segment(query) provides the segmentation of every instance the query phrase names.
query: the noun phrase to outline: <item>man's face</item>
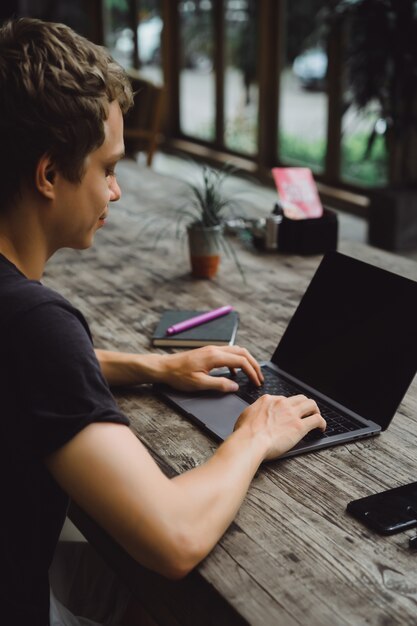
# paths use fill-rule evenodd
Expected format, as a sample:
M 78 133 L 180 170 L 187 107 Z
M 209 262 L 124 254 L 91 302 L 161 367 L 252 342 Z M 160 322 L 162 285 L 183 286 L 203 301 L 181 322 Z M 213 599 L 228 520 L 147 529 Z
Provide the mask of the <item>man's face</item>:
M 72 183 L 65 179 L 61 174 L 57 173 L 55 182 L 56 198 L 55 209 L 51 226 L 51 253 L 60 248 L 67 247 L 78 249 L 84 249 L 92 245 L 95 232 L 104 225 L 109 211 L 109 203 L 118 200 L 122 194 L 115 178 L 115 166 L 124 154 L 123 129 L 123 118 L 118 102 L 111 102 L 108 119 L 104 122 L 105 138 L 104 142 L 99 148 L 88 155 L 85 162 L 85 171 L 81 183 Z

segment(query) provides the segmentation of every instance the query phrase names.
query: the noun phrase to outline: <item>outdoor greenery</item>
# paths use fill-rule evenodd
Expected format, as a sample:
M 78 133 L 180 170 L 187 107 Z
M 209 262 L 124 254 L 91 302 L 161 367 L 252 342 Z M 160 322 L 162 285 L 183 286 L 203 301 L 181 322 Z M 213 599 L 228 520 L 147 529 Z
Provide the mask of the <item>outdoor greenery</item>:
M 374 126 L 369 135 L 367 145 L 362 158 L 371 152 L 373 145 L 381 134 L 385 137 L 389 162 L 389 179 L 391 183 L 417 185 L 417 166 L 415 157 L 417 150 L 417 0 L 333 0 L 328 2 L 327 20 L 331 28 L 338 25 L 342 27 L 346 43 L 343 63 L 347 81 L 346 104 L 364 112 L 371 103 L 377 112 Z
M 230 149 L 243 154 L 252 155 L 256 155 L 257 143 L 257 125 L 256 120 L 247 117 L 241 114 L 237 116 L 227 124 L 225 132 L 225 143 Z
M 346 56 L 343 61 L 348 83 L 344 95 L 345 108 L 360 112 L 372 102 L 375 114 L 367 127 L 345 132 L 341 139 L 341 177 L 345 181 L 371 187 L 385 185 L 392 177 L 392 165 L 388 172 L 387 163 L 394 151 L 405 170 L 411 165 L 417 171 L 408 148 L 392 150 L 397 146 L 409 142 L 410 129 L 417 128 L 417 0 L 298 0 L 286 3 L 285 48 L 285 66 L 291 68 L 292 61 L 304 49 L 318 44 L 325 50 L 329 29 L 340 23 L 345 34 Z M 226 36 L 225 65 L 240 70 L 246 99 L 246 105 L 250 103 L 250 86 L 256 79 L 256 52 L 259 33 L 257 28 L 259 5 L 255 0 L 240 2 L 225 2 Z M 212 67 L 214 47 L 213 4 L 204 0 L 179 3 L 183 66 L 208 72 Z M 325 169 L 326 140 L 289 135 L 284 126 L 279 132 L 279 160 L 290 165 L 305 165 L 318 174 Z M 226 147 L 233 151 L 251 156 L 257 153 L 257 121 L 247 105 L 235 113 L 234 119 L 227 119 L 224 139 Z M 105 0 L 116 22 L 126 18 L 131 0 Z M 140 0 L 140 20 L 161 11 L 161 3 L 157 0 Z M 192 130 L 192 135 L 210 142 L 214 137 L 213 119 Z M 397 180 L 412 179 L 413 171 L 397 175 Z
M 362 158 L 368 151 L 369 135 L 365 133 L 358 133 L 349 136 L 342 141 L 341 152 L 342 162 L 341 166 L 342 174 L 342 178 L 348 182 L 358 183 L 364 186 L 373 187 L 384 187 L 388 182 L 387 149 L 384 141 L 381 136 L 372 145 L 371 150 L 366 159 Z
M 388 180 L 387 163 L 387 149 L 382 137 L 373 143 L 371 150 L 366 159 L 363 158 L 368 149 L 369 135 L 365 132 L 357 132 L 345 136 L 342 140 L 341 151 L 341 170 L 342 178 L 347 182 L 362 185 L 366 187 L 381 187 L 387 184 Z M 279 136 L 280 154 L 280 160 L 291 166 L 302 166 L 311 168 L 314 173 L 321 173 L 324 168 L 324 164 L 326 148 L 326 140 L 310 140 L 289 134 L 281 131 Z M 242 153 L 253 154 L 256 149 L 256 125 L 254 121 L 238 119 L 227 127 L 227 144 L 231 149 Z M 210 131 L 205 129 L 206 134 Z
M 316 173 L 321 172 L 324 166 L 324 161 L 326 146 L 325 140 L 319 140 L 311 141 L 298 136 L 291 135 L 281 131 L 279 138 L 281 160 L 291 165 L 297 165 L 309 167 Z
M 129 8 L 129 4 L 128 0 L 105 0 L 105 4 L 107 8 L 111 10 L 114 9 L 122 12 L 125 11 L 127 12 Z
M 383 186 L 387 181 L 387 167 L 386 148 L 382 140 L 375 142 L 369 155 L 365 161 L 362 157 L 367 150 L 369 136 L 363 132 L 346 136 L 342 142 L 342 177 L 345 181 L 369 187 Z M 319 173 L 323 170 L 326 146 L 325 140 L 308 141 L 301 138 L 292 136 L 281 132 L 280 139 L 280 150 L 281 158 L 290 165 L 310 167 L 313 172 Z

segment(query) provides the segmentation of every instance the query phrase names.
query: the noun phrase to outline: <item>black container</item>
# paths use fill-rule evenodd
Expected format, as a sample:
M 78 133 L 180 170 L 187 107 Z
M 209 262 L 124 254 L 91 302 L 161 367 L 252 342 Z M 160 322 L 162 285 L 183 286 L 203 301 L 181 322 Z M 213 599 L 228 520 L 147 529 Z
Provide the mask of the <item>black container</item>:
M 338 221 L 336 212 L 327 209 L 323 209 L 323 217 L 297 220 L 290 219 L 284 216 L 278 230 L 278 251 L 282 252 L 299 254 L 303 255 L 318 254 L 337 249 L 338 235 Z

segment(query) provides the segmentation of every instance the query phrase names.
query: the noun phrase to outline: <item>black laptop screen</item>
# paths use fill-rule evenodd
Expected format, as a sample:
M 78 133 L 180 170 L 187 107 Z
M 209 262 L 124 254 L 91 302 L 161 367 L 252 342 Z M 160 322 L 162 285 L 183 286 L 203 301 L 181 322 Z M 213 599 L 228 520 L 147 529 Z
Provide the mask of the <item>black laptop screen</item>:
M 383 429 L 387 427 L 415 374 L 417 367 L 417 282 L 402 277 L 338 253 L 329 253 L 323 259 L 284 334 L 271 360 L 282 369 L 366 418 L 376 421 Z

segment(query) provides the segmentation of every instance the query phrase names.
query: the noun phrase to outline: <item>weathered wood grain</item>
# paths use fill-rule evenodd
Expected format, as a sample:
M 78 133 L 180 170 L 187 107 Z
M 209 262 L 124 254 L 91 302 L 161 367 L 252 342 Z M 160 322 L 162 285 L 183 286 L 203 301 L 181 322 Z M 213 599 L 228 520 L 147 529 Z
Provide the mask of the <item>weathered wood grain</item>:
M 291 459 L 265 464 L 258 472 L 238 516 L 220 542 L 189 580 L 171 584 L 135 564 L 79 511 L 78 523 L 135 590 L 154 619 L 160 624 L 254 624 L 286 626 L 400 626 L 417 623 L 417 556 L 408 551 L 407 540 L 410 532 L 383 538 L 371 533 L 344 513 L 348 501 L 380 490 L 417 480 L 417 381 L 414 381 L 390 428 L 379 437 Z M 219 275 L 214 281 L 192 280 L 186 250 L 172 228 L 163 235 L 155 248 L 155 232 L 169 219 L 158 214 L 158 209 L 170 210 L 182 203 L 183 183 L 139 169 L 131 162 L 120 163 L 119 181 L 125 194 L 121 201 L 112 207 L 108 225 L 97 234 L 94 248 L 83 252 L 63 250 L 49 263 L 44 282 L 60 291 L 85 313 L 92 329 L 97 347 L 135 351 L 150 351 L 150 338 L 163 308 L 213 308 L 230 302 L 241 313 L 238 341 L 261 359 L 271 354 L 321 258 L 260 254 L 237 240 L 234 245 L 246 270 L 247 284 L 243 284 L 231 259 L 223 259 Z M 132 428 L 169 475 L 192 468 L 208 458 L 217 444 L 153 396 L 150 388 L 114 391 L 122 408 L 132 420 Z M 362 245 L 340 242 L 340 250 L 417 280 L 417 263 Z M 252 203 L 245 206 L 246 212 L 262 214 L 263 208 Z

